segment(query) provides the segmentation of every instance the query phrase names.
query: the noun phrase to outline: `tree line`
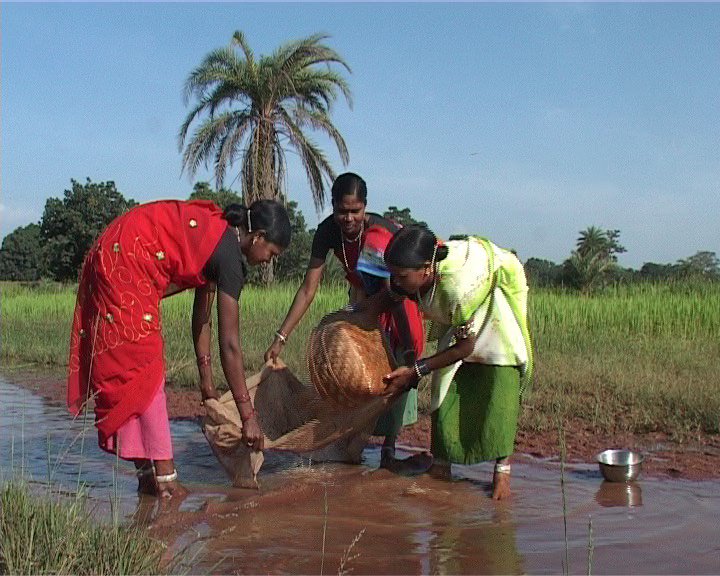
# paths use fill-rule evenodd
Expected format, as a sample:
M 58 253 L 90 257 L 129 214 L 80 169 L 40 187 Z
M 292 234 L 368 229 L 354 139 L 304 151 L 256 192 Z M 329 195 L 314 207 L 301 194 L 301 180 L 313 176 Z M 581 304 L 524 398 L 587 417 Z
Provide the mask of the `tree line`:
M 84 258 L 94 241 L 111 221 L 137 204 L 136 200 L 125 198 L 113 181 L 93 182 L 89 178 L 83 183 L 71 179 L 71 187 L 64 191 L 63 198 L 48 198 L 40 222 L 16 228 L 4 238 L 0 250 L 0 280 L 13 281 L 28 281 L 49 280 L 63 282 L 77 281 Z M 308 229 L 305 217 L 295 201 L 286 201 L 286 207 L 291 221 L 292 243 L 275 262 L 274 271 L 275 281 L 298 280 L 305 274 L 315 229 Z M 213 189 L 208 182 L 196 182 L 188 200 L 211 200 L 223 209 L 233 203 L 244 204 L 241 195 L 227 188 Z M 402 224 L 416 223 L 409 209 L 390 206 L 383 215 Z M 325 278 L 328 282 L 341 281 L 345 276 L 340 264 L 331 258 L 327 264 Z M 266 280 L 259 269 L 250 267 L 248 281 L 255 284 Z
M 111 221 L 137 204 L 135 200 L 125 198 L 112 181 L 94 183 L 88 178 L 84 184 L 73 179 L 62 198 L 48 198 L 40 222 L 17 228 L 5 237 L 0 248 L 0 280 L 21 281 L 35 281 L 45 279 L 63 282 L 76 282 L 85 255 L 96 238 Z M 525 265 L 531 286 L 563 287 L 592 292 L 613 283 L 644 281 L 664 281 L 684 279 L 720 280 L 720 262 L 714 252 L 703 251 L 673 264 L 646 263 L 638 270 L 620 267 L 617 262 L 617 255 L 627 251 L 620 243 L 620 232 L 591 226 L 579 234 L 575 248 L 562 264 L 532 257 L 526 260 Z M 299 280 L 305 272 L 315 229 L 308 229 L 306 221 L 296 202 L 289 200 L 286 204 L 291 222 L 293 239 L 290 246 L 278 259 L 275 265 L 275 281 Z M 222 208 L 233 203 L 244 203 L 240 194 L 225 188 L 213 189 L 208 182 L 196 182 L 188 199 L 209 199 Z M 402 225 L 415 224 L 426 225 L 413 217 L 410 209 L 390 206 L 382 215 Z M 333 257 L 328 260 L 326 280 L 341 281 L 345 273 Z M 260 283 L 263 279 L 259 270 L 251 268 L 250 282 Z

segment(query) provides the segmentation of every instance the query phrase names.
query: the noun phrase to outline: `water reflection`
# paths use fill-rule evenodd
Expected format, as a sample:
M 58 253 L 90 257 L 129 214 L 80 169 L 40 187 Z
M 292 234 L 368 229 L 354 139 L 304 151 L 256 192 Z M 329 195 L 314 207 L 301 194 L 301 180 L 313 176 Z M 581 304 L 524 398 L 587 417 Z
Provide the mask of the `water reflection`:
M 603 481 L 595 496 L 596 502 L 604 507 L 637 507 L 642 506 L 642 489 L 639 483 L 635 482 L 619 483 L 615 482 Z
M 365 465 L 311 464 L 304 458 L 269 453 L 261 474 L 259 490 L 233 489 L 195 421 L 172 421 L 171 426 L 178 470 L 190 492 L 186 499 L 166 501 L 136 496 L 133 466 L 100 452 L 93 426 L 69 419 L 64 407 L 45 403 L 22 388 L 0 381 L 0 477 L 21 473 L 40 482 L 49 478 L 72 492 L 79 481 L 88 485 L 101 513 L 115 490 L 121 497 L 121 513 L 168 544 L 168 555 L 183 553 L 188 565 L 177 570 L 192 573 L 299 573 L 338 572 L 341 565 L 357 574 L 562 573 L 566 533 L 571 572 L 584 572 L 587 566 L 588 522 L 592 518 L 594 573 L 720 573 L 716 528 L 720 510 L 720 483 L 649 479 L 627 484 L 603 482 L 594 463 L 566 467 L 567 508 L 562 505 L 558 463 L 524 461 L 520 454 L 513 463 L 513 499 L 506 503 L 497 503 L 488 498 L 492 464 L 456 468 L 453 482 L 438 481 L 425 475 L 407 479 L 377 468 L 379 452 L 371 447 L 364 452 Z
M 436 533 L 434 538 L 430 543 L 430 564 L 428 573 L 445 575 L 454 574 L 524 574 L 522 558 L 517 549 L 515 524 L 507 518 L 502 519 L 496 516 L 490 524 L 479 530 L 452 523 Z

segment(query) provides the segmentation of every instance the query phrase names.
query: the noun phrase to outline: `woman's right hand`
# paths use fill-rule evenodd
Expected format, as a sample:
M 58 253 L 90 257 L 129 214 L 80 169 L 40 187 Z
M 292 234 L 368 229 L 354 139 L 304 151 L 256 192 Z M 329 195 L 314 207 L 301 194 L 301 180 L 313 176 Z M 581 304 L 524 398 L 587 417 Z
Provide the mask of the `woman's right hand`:
M 251 417 L 242 422 L 242 442 L 247 446 L 257 451 L 262 450 L 263 446 L 264 435 L 260 427 L 257 416 L 254 412 Z
M 265 363 L 271 360 L 274 365 L 277 359 L 280 355 L 284 347 L 284 343 L 280 339 L 276 337 L 271 345 L 265 353 L 264 357 Z

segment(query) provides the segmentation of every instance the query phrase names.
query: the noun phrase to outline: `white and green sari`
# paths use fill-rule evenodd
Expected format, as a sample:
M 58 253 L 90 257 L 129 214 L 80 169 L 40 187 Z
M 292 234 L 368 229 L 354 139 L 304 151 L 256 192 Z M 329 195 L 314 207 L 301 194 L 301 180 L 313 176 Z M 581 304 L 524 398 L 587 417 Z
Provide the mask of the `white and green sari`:
M 509 456 L 513 451 L 521 395 L 527 394 L 532 373 L 532 351 L 527 322 L 527 297 L 528 289 L 522 264 L 512 252 L 503 249 L 482 238 L 471 237 L 447 242 L 448 256 L 439 263 L 436 284 L 419 302 L 425 317 L 434 323 L 429 339 L 438 339 L 438 352 L 446 349 L 461 339 L 471 335 L 477 338 L 473 352 L 462 361 L 434 372 L 432 379 L 432 450 L 435 457 L 446 461 L 470 464 Z

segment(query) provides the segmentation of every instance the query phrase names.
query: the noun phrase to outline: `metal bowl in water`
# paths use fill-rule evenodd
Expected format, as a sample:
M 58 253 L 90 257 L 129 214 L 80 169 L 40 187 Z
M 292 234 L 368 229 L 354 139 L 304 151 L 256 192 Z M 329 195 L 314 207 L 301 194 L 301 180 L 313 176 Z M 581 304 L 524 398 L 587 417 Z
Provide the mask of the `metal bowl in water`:
M 611 449 L 598 454 L 597 458 L 602 475 L 607 480 L 613 482 L 629 482 L 636 479 L 640 473 L 643 460 L 643 456 L 639 453 L 623 449 Z

